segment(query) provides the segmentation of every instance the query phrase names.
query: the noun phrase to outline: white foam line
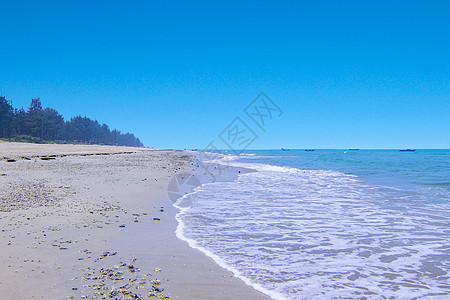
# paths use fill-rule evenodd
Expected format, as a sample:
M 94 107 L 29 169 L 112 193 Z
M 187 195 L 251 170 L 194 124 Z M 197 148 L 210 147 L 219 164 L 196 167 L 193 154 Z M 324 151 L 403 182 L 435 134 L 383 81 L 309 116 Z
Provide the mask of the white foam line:
M 198 245 L 197 241 L 187 237 L 184 235 L 184 231 L 185 225 L 182 220 L 182 217 L 189 208 L 190 207 L 182 207 L 178 205 L 184 198 L 189 196 L 199 191 L 197 189 L 192 192 L 184 195 L 177 200 L 174 206 L 180 210 L 176 217 L 178 224 L 177 228 L 175 232 L 177 237 L 181 240 L 187 242 L 190 247 L 198 250 L 215 261 L 219 266 L 231 272 L 237 278 L 241 279 L 244 283 L 258 291 L 270 297 L 275 300 L 288 300 L 285 296 L 279 293 L 265 288 L 259 284 L 253 282 L 249 279 L 242 275 L 240 271 L 226 263 L 225 260 L 203 247 Z

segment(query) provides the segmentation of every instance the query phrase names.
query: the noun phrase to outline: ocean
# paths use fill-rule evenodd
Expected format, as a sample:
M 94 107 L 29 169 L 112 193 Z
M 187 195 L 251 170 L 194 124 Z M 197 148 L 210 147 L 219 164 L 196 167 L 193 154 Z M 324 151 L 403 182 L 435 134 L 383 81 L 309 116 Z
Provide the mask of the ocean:
M 249 285 L 275 299 L 449 299 L 450 292 L 450 150 L 418 150 L 414 152 L 401 152 L 397 150 L 288 150 L 254 150 L 239 155 L 227 154 L 210 162 L 241 168 L 251 168 L 255 172 L 242 172 L 236 180 L 206 183 L 179 199 L 175 205 L 179 208 L 177 235 L 213 259 Z

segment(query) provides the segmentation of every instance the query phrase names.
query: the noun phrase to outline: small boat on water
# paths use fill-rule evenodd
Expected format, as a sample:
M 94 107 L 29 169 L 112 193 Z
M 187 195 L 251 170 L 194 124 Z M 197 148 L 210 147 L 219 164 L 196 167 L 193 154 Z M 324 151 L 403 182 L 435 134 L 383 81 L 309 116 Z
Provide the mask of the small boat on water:
M 281 148 L 282 151 L 289 151 L 289 149 Z
M 402 149 L 398 151 L 402 152 L 414 152 L 417 150 L 413 149 Z
M 358 151 L 361 149 L 355 148 L 351 149 L 347 149 L 350 151 Z
M 311 152 L 315 151 L 315 149 L 305 149 L 305 151 Z

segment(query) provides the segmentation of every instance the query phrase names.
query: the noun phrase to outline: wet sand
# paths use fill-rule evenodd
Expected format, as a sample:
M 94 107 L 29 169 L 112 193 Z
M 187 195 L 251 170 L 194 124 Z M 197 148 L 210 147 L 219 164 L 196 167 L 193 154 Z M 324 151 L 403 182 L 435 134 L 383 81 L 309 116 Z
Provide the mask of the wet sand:
M 183 152 L 140 148 L 103 146 L 43 145 L 0 142 L 0 285 L 0 299 L 29 299 L 33 298 L 50 299 L 108 299 L 112 297 L 122 299 L 145 299 L 149 297 L 180 299 L 269 299 L 248 286 L 198 251 L 191 248 L 183 241 L 176 238 L 175 231 L 177 224 L 175 217 L 176 211 L 167 195 L 168 182 L 176 173 L 195 170 L 195 158 Z

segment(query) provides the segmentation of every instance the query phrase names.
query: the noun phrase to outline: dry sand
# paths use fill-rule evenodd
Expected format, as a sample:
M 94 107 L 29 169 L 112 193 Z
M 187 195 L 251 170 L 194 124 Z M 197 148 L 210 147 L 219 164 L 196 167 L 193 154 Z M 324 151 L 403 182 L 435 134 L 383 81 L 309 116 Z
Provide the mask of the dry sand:
M 0 142 L 0 299 L 81 299 L 149 299 L 153 297 L 177 299 L 269 299 L 248 286 L 198 251 L 191 248 L 183 241 L 176 238 L 175 231 L 177 224 L 175 217 L 176 211 L 167 195 L 167 184 L 175 174 L 195 169 L 195 158 L 183 152 L 139 148 L 104 146 L 60 145 L 43 145 Z

